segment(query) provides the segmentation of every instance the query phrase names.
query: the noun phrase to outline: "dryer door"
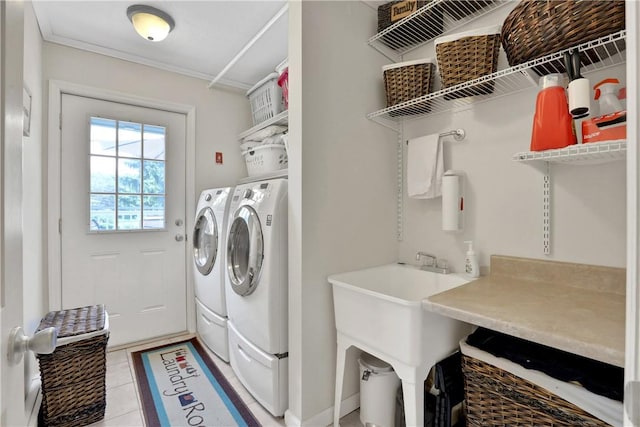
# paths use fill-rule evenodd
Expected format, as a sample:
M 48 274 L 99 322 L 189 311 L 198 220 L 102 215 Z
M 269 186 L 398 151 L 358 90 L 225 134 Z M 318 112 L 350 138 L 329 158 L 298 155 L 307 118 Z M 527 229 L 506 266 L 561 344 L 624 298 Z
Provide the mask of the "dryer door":
M 242 296 L 250 295 L 255 289 L 259 281 L 264 255 L 263 235 L 259 219 L 255 210 L 249 206 L 241 206 L 233 216 L 233 221 L 230 227 L 227 244 L 227 269 L 233 291 Z
M 202 275 L 208 275 L 211 271 L 217 258 L 218 240 L 218 229 L 212 209 L 209 207 L 205 207 L 198 213 L 193 233 L 193 253 L 195 266 Z

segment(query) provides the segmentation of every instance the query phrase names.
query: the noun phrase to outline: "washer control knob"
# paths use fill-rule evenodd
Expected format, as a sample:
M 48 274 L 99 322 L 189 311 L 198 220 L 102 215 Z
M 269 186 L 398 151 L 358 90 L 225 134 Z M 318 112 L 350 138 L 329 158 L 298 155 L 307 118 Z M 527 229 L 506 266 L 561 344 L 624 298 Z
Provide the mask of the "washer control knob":
M 253 193 L 252 189 L 246 189 L 244 193 L 243 198 L 247 199 L 252 197 Z
M 212 198 L 211 194 L 207 193 L 205 197 L 205 201 L 209 202 L 209 200 L 210 202 Z

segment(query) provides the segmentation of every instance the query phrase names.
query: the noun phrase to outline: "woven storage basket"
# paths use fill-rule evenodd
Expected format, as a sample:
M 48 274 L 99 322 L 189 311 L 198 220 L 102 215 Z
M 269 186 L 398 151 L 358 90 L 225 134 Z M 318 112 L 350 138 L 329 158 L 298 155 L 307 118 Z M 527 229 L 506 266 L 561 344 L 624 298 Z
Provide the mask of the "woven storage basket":
M 462 359 L 462 364 L 465 386 L 465 399 L 467 426 L 483 427 L 490 426 L 591 426 L 604 427 L 609 425 L 547 390 L 490 364 L 463 354 Z
M 84 426 L 103 419 L 106 406 L 105 376 L 106 372 L 106 349 L 108 338 L 108 316 L 103 305 L 90 306 L 48 313 L 38 326 L 38 331 L 53 326 L 58 332 L 58 346 L 52 354 L 38 354 L 42 385 L 43 397 L 40 415 L 40 424 L 48 426 Z
M 435 75 L 435 67 L 434 60 L 430 58 L 421 60 L 411 61 L 385 66 L 383 68 L 383 72 L 386 95 L 386 105 L 388 107 L 426 95 L 432 91 Z M 411 114 L 411 110 L 424 112 L 426 105 L 419 105 L 393 112 L 398 115 Z
M 502 42 L 509 64 L 513 66 L 592 40 L 623 30 L 625 26 L 625 5 L 623 0 L 603 1 L 569 0 L 524 0 L 513 9 L 504 22 L 502 29 Z M 607 51 L 603 49 L 599 56 L 593 53 L 581 55 L 583 64 L 589 64 L 608 57 Z M 563 62 L 558 61 L 559 68 L 565 70 Z M 624 51 L 624 43 L 619 48 Z
M 399 49 L 421 43 L 436 37 L 442 33 L 443 29 L 443 14 L 440 8 L 434 7 L 414 19 L 384 35 L 382 39 L 388 46 L 395 49 Z M 378 34 L 405 17 L 410 15 L 430 2 L 426 0 L 405 0 L 401 1 L 395 1 L 378 6 Z
M 500 47 L 500 40 L 499 27 L 493 26 L 441 38 L 435 41 L 437 61 L 443 89 L 458 85 L 496 72 Z M 494 81 L 493 80 L 469 88 L 446 94 L 444 99 L 452 99 L 470 96 L 489 94 L 494 91 Z

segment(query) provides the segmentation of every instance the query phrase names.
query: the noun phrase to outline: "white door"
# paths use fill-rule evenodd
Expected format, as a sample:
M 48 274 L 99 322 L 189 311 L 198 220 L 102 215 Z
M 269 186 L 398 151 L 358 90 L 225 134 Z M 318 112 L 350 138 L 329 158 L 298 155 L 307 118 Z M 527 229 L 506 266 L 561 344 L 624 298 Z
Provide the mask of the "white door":
M 72 95 L 62 94 L 61 159 L 61 257 L 62 309 L 104 303 L 109 314 L 111 335 L 109 344 L 114 346 L 186 330 L 185 213 L 185 173 L 186 115 Z
M 7 352 L 8 336 L 13 326 L 21 326 L 23 321 L 22 244 L 21 206 L 22 200 L 22 111 L 23 73 L 23 2 L 4 2 L 0 2 L 0 41 L 2 62 L 0 68 L 2 83 L 0 88 L 2 104 L 0 151 L 0 175 L 2 179 L 0 190 L 0 274 L 0 383 L 0 426 L 22 426 L 26 424 L 24 393 L 25 386 L 23 362 L 12 366 L 8 363 Z

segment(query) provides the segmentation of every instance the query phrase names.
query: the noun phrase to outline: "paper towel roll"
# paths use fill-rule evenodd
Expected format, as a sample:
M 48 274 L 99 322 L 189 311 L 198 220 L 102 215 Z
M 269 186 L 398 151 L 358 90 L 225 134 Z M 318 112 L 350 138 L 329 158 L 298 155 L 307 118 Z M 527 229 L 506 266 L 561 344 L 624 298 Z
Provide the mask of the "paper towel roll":
M 458 231 L 462 229 L 462 214 L 463 210 L 462 197 L 462 176 L 458 175 L 445 173 L 442 182 L 442 229 L 446 231 Z

